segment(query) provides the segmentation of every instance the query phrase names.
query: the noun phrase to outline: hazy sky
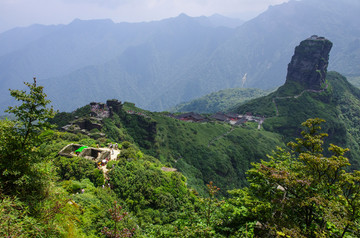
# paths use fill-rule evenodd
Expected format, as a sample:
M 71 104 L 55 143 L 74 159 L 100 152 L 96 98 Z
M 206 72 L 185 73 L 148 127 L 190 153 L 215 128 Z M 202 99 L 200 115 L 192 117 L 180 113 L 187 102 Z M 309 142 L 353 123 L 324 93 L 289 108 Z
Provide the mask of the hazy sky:
M 36 23 L 49 25 L 50 24 L 69 24 L 74 18 L 87 19 L 100 19 L 109 18 L 116 22 L 134 22 L 156 20 L 177 16 L 182 13 L 192 16 L 199 16 L 203 15 L 208 16 L 217 13 L 224 15 L 244 19 L 248 19 L 266 10 L 269 5 L 274 5 L 289 1 L 287 0 L 0 0 L 0 32 L 19 26 L 28 26 Z

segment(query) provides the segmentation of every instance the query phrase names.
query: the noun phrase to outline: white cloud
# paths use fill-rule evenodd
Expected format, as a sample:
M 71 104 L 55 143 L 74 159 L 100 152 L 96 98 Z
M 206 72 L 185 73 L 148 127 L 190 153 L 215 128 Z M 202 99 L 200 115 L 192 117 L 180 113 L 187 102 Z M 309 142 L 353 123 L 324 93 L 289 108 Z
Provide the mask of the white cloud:
M 137 1 L 125 0 L 60 0 L 63 2 L 70 5 L 72 4 L 73 5 L 95 5 L 101 7 L 110 8 L 114 8 L 127 4 L 131 2 L 135 2 Z

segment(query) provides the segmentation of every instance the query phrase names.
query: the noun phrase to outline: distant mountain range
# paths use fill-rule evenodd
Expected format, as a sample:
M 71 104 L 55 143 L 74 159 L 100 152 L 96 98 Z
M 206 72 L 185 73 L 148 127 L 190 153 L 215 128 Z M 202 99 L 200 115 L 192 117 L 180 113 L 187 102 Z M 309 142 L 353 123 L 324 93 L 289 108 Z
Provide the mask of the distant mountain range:
M 183 14 L 177 17 L 154 22 L 142 23 L 120 23 L 116 24 L 109 20 L 75 20 L 68 25 L 48 26 L 35 25 L 27 28 L 17 28 L 0 34 L 0 96 L 1 110 L 11 103 L 7 88 L 21 88 L 21 82 L 30 80 L 34 76 L 38 76 L 38 82 L 43 85 L 55 108 L 68 111 L 72 110 L 91 101 L 103 101 L 109 98 L 116 98 L 123 101 L 131 101 L 145 109 L 161 111 L 182 102 L 222 89 L 244 86 L 263 89 L 274 88 L 284 83 L 287 63 L 296 44 L 301 40 L 314 34 L 325 36 L 334 43 L 329 69 L 335 70 L 345 75 L 360 76 L 360 14 L 360 2 L 356 0 L 337 1 L 333 0 L 303 0 L 294 1 L 271 7 L 267 11 L 250 21 L 243 23 L 216 15 L 211 17 L 190 17 Z M 246 82 L 242 81 L 246 73 Z

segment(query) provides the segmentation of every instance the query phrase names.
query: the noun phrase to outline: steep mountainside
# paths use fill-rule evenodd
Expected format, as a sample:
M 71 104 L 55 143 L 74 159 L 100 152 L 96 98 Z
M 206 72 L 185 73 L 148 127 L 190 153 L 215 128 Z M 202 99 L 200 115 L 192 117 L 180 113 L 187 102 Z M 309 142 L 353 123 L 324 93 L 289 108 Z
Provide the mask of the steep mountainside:
M 356 22 L 360 22 L 359 15 L 355 12 L 360 10 L 360 4 L 356 1 L 336 1 L 304 0 L 302 1 L 291 1 L 278 6 L 271 7 L 264 13 L 242 25 L 233 37 L 217 49 L 210 59 L 200 68 L 198 74 L 189 75 L 192 79 L 201 78 L 204 84 L 218 80 L 218 85 L 233 86 L 235 82 L 239 82 L 243 75 L 247 73 L 246 87 L 271 88 L 283 84 L 285 80 L 287 59 L 291 57 L 292 50 L 299 41 L 314 34 L 325 35 L 332 39 L 335 46 L 331 56 L 333 60 L 329 68 L 345 74 L 360 74 L 360 68 L 356 61 L 349 58 L 359 59 L 359 45 L 360 29 Z
M 0 35 L 0 41 L 4 50 L 0 56 L 0 81 L 3 86 L 0 90 L 1 100 L 8 100 L 7 88 L 22 88 L 22 82 L 34 76 L 47 88 L 47 92 L 56 107 L 62 110 L 72 110 L 93 100 L 104 100 L 112 97 L 121 98 L 139 103 L 144 106 L 161 92 L 166 91 L 167 86 L 182 78 L 182 72 L 191 70 L 211 54 L 218 45 L 223 42 L 235 31 L 231 28 L 219 27 L 220 21 L 215 17 L 191 18 L 183 14 L 178 17 L 156 22 L 142 23 L 122 23 L 116 24 L 109 20 L 96 20 L 88 21 L 76 20 L 65 26 L 42 27 L 38 26 L 11 30 Z M 27 40 L 17 40 L 24 36 Z
M 329 135 L 329 139 L 328 143 L 333 143 L 341 146 L 350 148 L 350 158 L 355 167 L 359 167 L 360 156 L 359 151 L 360 127 L 358 123 L 360 115 L 360 90 L 356 88 L 347 81 L 345 77 L 335 72 L 330 72 L 326 74 L 327 57 L 332 43 L 325 39 L 308 39 L 304 41 L 296 48 L 295 53 L 289 65 L 286 83 L 276 91 L 267 96 L 253 100 L 232 110 L 241 113 L 250 112 L 256 114 L 265 115 L 267 118 L 264 123 L 264 128 L 284 135 L 287 141 L 299 136 L 300 129 L 298 125 L 307 119 L 317 117 L 325 119 L 327 121 L 325 129 Z M 315 62 L 323 62 L 319 63 L 313 64 Z
M 355 23 L 360 21 L 360 15 L 356 13 L 360 11 L 360 3 L 355 0 L 348 0 L 340 2 L 333 0 L 326 1 L 316 0 L 303 0 L 301 1 L 294 1 L 271 7 L 264 13 L 240 26 L 232 37 L 219 46 L 209 58 L 203 60 L 202 64 L 197 66 L 195 71 L 188 71 L 183 74 L 186 80 L 179 80 L 156 98 L 151 101 L 151 105 L 159 105 L 165 106 L 177 101 L 187 101 L 205 94 L 227 88 L 234 88 L 239 87 L 245 74 L 247 79 L 244 85 L 246 87 L 268 89 L 283 85 L 286 74 L 286 65 L 296 44 L 306 37 L 316 34 L 325 35 L 332 39 L 335 45 L 331 56 L 332 62 L 329 67 L 345 74 L 360 75 L 358 60 L 360 56 L 359 52 L 360 26 Z
M 157 27 L 151 34 L 149 38 L 146 42 L 129 47 L 112 60 L 100 65 L 84 68 L 71 73 L 65 77 L 57 77 L 48 79 L 43 83 L 48 90 L 49 97 L 54 103 L 61 102 L 59 107 L 68 110 L 74 108 L 74 97 L 77 105 L 85 105 L 89 100 L 96 101 L 103 101 L 109 98 L 118 98 L 134 102 L 146 108 L 159 109 L 167 107 L 159 102 L 159 105 L 153 105 L 152 98 L 156 98 L 164 92 L 166 92 L 169 86 L 181 80 L 187 80 L 184 76 L 184 72 L 192 71 L 196 65 L 200 64 L 204 58 L 210 57 L 215 48 L 232 34 L 232 30 L 228 28 L 216 28 L 208 27 L 198 24 L 196 20 L 182 14 L 178 18 L 166 20 L 159 22 Z M 189 88 L 181 93 L 186 94 L 194 91 L 197 88 L 191 89 Z M 68 97 L 63 97 L 64 93 L 72 96 Z M 67 108 L 61 107 L 64 104 L 69 106 Z M 69 83 L 64 84 L 64 80 Z M 171 102 L 169 98 L 167 103 Z
M 21 88 L 23 82 L 37 76 L 40 83 L 44 85 L 56 108 L 63 110 L 72 110 L 91 101 L 103 101 L 110 97 L 134 102 L 141 107 L 152 110 L 164 110 L 182 102 L 223 89 L 240 87 L 244 74 L 248 75 L 244 86 L 254 88 L 274 88 L 284 83 L 287 59 L 290 58 L 292 50 L 299 41 L 313 34 L 326 35 L 335 43 L 329 68 L 334 69 L 346 75 L 360 76 L 359 60 L 360 54 L 360 14 L 360 3 L 356 0 L 345 0 L 340 2 L 335 0 L 304 0 L 294 1 L 271 7 L 264 13 L 234 29 L 229 27 L 217 27 L 223 25 L 232 26 L 228 23 L 221 23 L 217 16 L 192 18 L 183 14 L 178 17 L 156 22 L 142 23 L 122 23 L 116 24 L 109 20 L 75 21 L 68 25 L 45 27 L 20 28 L 0 34 L 0 73 L 0 105 L 9 105 L 7 88 Z

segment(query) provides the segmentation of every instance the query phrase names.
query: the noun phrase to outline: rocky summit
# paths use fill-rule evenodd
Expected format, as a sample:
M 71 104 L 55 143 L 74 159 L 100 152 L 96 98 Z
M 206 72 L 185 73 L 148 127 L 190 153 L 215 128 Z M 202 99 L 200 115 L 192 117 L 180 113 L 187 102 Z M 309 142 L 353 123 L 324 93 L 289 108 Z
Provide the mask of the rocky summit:
M 288 66 L 288 71 L 286 79 L 286 83 L 295 82 L 299 83 L 306 89 L 314 89 L 316 90 L 321 88 L 321 86 L 325 81 L 329 57 L 329 53 L 332 47 L 332 42 L 323 37 L 319 37 L 316 35 L 314 35 L 309 38 L 301 42 L 300 45 L 295 48 L 295 52 Z

